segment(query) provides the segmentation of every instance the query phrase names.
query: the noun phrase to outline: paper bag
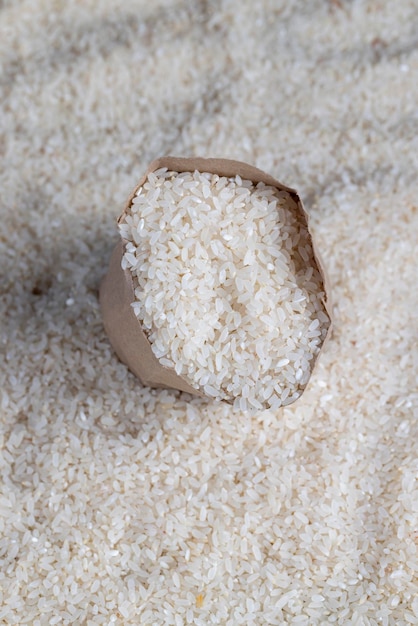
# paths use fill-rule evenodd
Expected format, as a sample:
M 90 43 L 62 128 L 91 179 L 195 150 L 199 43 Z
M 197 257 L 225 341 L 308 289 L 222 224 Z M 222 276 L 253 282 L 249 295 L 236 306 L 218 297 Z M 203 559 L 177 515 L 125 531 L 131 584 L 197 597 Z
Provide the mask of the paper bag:
M 152 350 L 146 335 L 143 331 L 140 322 L 135 315 L 131 303 L 135 300 L 133 280 L 131 270 L 122 270 L 121 263 L 126 241 L 121 238 L 112 255 L 108 271 L 100 286 L 100 302 L 105 330 L 118 357 L 145 385 L 158 388 L 172 388 L 205 398 L 205 394 L 193 388 L 183 377 L 176 374 L 174 370 L 161 365 Z M 220 159 L 163 157 L 152 162 L 148 169 L 131 194 L 124 210 L 117 222 L 123 222 L 130 209 L 133 200 L 138 190 L 145 182 L 149 173 L 164 167 L 177 172 L 192 172 L 196 170 L 228 177 L 239 176 L 256 184 L 261 182 L 289 192 L 292 196 L 301 215 L 308 226 L 308 218 L 301 201 L 296 191 L 282 184 L 261 170 L 239 161 Z M 327 292 L 326 278 L 314 244 L 311 238 L 315 260 L 323 281 L 325 295 Z M 330 317 L 329 302 L 325 299 L 324 305 Z

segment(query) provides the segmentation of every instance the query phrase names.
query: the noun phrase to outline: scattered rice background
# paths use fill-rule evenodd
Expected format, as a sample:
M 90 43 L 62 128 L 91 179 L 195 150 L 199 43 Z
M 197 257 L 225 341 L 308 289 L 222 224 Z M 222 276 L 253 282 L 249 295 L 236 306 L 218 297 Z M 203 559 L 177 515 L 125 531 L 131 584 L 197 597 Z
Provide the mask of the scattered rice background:
M 63 4 L 7 0 L 0 5 L 1 107 L 0 343 L 2 356 L 0 376 L 0 624 L 189 624 L 405 625 L 418 623 L 418 452 L 418 346 L 416 267 L 418 218 L 417 21 L 416 1 L 263 1 L 258 3 L 89 0 Z M 174 392 L 143 390 L 114 355 L 104 334 L 97 299 L 98 286 L 117 236 L 114 222 L 129 190 L 155 156 L 169 154 L 234 157 L 255 164 L 297 188 L 311 212 L 314 232 L 329 272 L 335 312 L 335 331 L 306 392 L 294 406 L 250 417 L 225 405 L 214 407 Z

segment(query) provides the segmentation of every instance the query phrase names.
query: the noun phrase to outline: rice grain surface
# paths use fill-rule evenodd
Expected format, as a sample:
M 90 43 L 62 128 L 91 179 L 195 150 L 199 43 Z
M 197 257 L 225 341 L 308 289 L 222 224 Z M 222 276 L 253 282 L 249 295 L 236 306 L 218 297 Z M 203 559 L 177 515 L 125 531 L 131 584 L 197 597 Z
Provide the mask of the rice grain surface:
M 257 2 L 149 0 L 1 0 L 0 17 L 0 625 L 7 626 L 417 626 L 418 622 L 418 317 L 417 261 L 418 203 L 418 61 L 416 0 L 261 0 Z M 310 213 L 310 227 L 327 267 L 333 303 L 333 336 L 324 347 L 305 391 L 296 403 L 274 410 L 251 412 L 173 391 L 144 388 L 117 358 L 104 331 L 97 293 L 118 236 L 114 224 L 134 178 L 158 155 L 171 153 L 218 155 L 250 162 L 297 187 Z
M 120 233 L 127 243 L 121 267 L 130 269 L 134 277 L 135 297 L 133 308 L 147 335 L 154 353 L 162 365 L 172 368 L 195 388 L 216 399 L 232 401 L 241 410 L 275 408 L 295 402 L 307 384 L 313 365 L 329 326 L 329 320 L 324 307 L 323 283 L 314 258 L 306 222 L 289 192 L 261 183 L 255 184 L 238 176 L 230 178 L 196 171 L 180 173 L 161 168 L 149 175 L 134 197 L 128 214 L 120 225 Z

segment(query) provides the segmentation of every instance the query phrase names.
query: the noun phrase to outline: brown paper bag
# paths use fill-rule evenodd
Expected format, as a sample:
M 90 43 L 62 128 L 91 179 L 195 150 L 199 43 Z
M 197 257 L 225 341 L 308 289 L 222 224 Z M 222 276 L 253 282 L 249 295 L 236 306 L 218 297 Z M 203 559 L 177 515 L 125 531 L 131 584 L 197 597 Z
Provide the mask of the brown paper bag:
M 153 353 L 149 342 L 130 304 L 135 300 L 132 275 L 129 269 L 123 271 L 121 263 L 126 241 L 122 239 L 115 248 L 111 258 L 108 271 L 100 286 L 100 302 L 105 330 L 117 355 L 140 380 L 145 385 L 158 388 L 172 388 L 205 398 L 203 393 L 195 389 L 182 377 L 176 374 L 174 370 L 161 365 Z M 130 209 L 133 200 L 138 190 L 145 182 L 149 173 L 164 167 L 177 172 L 192 172 L 196 170 L 228 177 L 238 176 L 256 183 L 261 182 L 291 193 L 302 216 L 308 225 L 308 217 L 296 191 L 282 184 L 269 175 L 258 169 L 242 162 L 222 159 L 162 157 L 152 162 L 145 174 L 131 194 L 124 210 L 117 222 L 123 222 Z M 324 283 L 324 290 L 327 294 L 326 278 L 313 241 L 311 241 L 316 262 Z M 324 305 L 330 317 L 329 302 L 325 300 Z

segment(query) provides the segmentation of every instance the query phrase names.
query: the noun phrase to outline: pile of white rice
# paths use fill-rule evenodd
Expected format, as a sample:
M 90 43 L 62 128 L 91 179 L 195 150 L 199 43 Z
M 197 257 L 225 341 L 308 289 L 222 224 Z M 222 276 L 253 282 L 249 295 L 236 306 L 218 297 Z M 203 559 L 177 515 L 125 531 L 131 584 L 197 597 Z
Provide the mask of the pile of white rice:
M 253 3 L 236 0 L 68 0 L 1 0 L 0 15 L 0 626 L 416 626 L 418 622 L 418 294 L 417 284 L 418 182 L 418 51 L 417 0 L 262 0 Z M 277 410 L 244 412 L 225 403 L 142 386 L 117 357 L 105 334 L 97 294 L 116 240 L 115 221 L 134 179 L 160 154 L 215 154 L 251 163 L 296 187 L 310 212 L 310 228 L 328 269 L 334 332 L 324 346 L 307 387 L 298 401 Z
M 211 397 L 232 402 L 242 410 L 275 408 L 292 403 L 298 398 L 308 382 L 313 364 L 329 328 L 329 319 L 324 307 L 323 283 L 314 258 L 306 223 L 290 193 L 262 183 L 255 184 L 238 176 L 231 178 L 196 171 L 179 173 L 162 168 L 149 175 L 134 197 L 129 213 L 120 227 L 121 234 L 127 242 L 121 266 L 130 269 L 134 277 L 135 295 L 134 310 L 148 337 L 154 353 L 162 365 L 172 368 L 196 389 Z

